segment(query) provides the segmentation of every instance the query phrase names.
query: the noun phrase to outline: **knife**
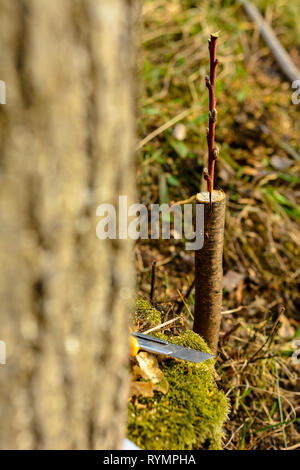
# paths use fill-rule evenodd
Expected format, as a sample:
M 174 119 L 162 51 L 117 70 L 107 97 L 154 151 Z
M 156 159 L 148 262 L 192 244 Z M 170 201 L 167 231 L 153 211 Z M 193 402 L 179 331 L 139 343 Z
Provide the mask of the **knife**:
M 155 337 L 136 332 L 130 334 L 137 339 L 138 343 L 140 349 L 148 352 L 153 353 L 164 355 L 184 360 L 195 363 L 199 363 L 206 360 L 214 357 L 213 355 L 192 349 L 176 345 Z

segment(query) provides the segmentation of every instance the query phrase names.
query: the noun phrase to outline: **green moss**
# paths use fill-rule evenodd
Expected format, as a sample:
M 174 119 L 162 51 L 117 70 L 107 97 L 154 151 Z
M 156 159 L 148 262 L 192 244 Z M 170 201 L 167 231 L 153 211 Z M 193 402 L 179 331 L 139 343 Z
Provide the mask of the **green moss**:
M 220 449 L 223 432 L 222 427 L 228 413 L 228 403 L 223 393 L 217 389 L 214 378 L 215 372 L 213 358 L 198 364 L 166 358 L 160 361 L 160 366 L 170 386 L 167 396 L 156 391 L 153 398 L 139 397 L 138 403 L 129 403 L 129 414 L 128 437 L 142 449 L 155 450 L 180 450 L 203 449 Z M 169 338 L 160 333 L 156 335 L 182 346 L 189 347 L 206 352 L 210 352 L 204 340 L 192 331 L 188 331 L 181 336 Z M 156 310 L 156 320 L 160 312 Z M 151 315 L 155 315 L 152 310 Z

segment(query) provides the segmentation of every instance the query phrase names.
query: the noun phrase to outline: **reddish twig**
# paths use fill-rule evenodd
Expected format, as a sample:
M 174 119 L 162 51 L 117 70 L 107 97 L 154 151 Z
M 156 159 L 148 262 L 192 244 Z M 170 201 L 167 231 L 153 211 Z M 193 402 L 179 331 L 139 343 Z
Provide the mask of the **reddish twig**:
M 208 89 L 209 93 L 209 127 L 207 130 L 208 156 L 208 172 L 203 176 L 207 182 L 207 188 L 209 193 L 213 192 L 214 180 L 214 174 L 215 162 L 218 156 L 219 151 L 217 147 L 215 147 L 215 129 L 217 118 L 215 90 L 216 72 L 218 64 L 218 60 L 216 58 L 216 53 L 218 37 L 217 33 L 212 34 L 208 42 L 209 46 L 210 62 L 210 76 L 206 78 L 206 85 Z

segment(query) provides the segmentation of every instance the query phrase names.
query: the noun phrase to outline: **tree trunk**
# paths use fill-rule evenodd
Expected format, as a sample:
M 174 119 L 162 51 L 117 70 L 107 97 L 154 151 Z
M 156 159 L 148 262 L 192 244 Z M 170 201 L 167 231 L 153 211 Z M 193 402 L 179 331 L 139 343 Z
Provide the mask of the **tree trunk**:
M 127 195 L 130 203 L 134 197 L 134 142 L 135 120 L 134 89 L 135 53 L 133 27 L 137 0 L 0 0 L 0 79 L 5 81 L 7 89 L 7 104 L 0 107 L 0 339 L 6 343 L 6 365 L 0 365 L 0 449 L 66 449 L 83 448 L 113 449 L 121 446 L 125 431 L 127 409 L 128 313 L 134 294 L 134 273 L 131 242 L 124 240 L 99 240 L 96 236 L 96 207 L 103 202 L 117 204 L 119 194 Z
M 216 354 L 218 345 L 222 306 L 223 254 L 226 197 L 222 190 L 213 190 L 210 195 L 208 192 L 198 193 L 196 197 L 197 203 L 204 204 L 204 244 L 202 249 L 195 251 L 195 299 L 194 322 L 193 330 L 204 338 L 213 353 Z

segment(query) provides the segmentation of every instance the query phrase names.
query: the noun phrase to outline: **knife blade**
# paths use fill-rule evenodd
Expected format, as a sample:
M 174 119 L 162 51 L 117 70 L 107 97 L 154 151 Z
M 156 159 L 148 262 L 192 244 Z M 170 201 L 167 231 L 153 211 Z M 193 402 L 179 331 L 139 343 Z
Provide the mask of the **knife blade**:
M 148 352 L 153 353 L 160 354 L 184 360 L 195 363 L 199 363 L 214 357 L 213 355 L 209 354 L 189 348 L 183 347 L 160 339 L 152 336 L 139 333 L 131 333 L 137 340 L 139 344 L 140 349 Z

